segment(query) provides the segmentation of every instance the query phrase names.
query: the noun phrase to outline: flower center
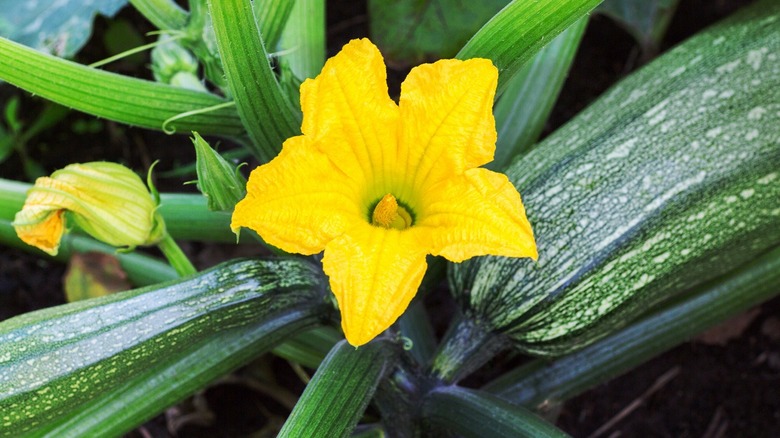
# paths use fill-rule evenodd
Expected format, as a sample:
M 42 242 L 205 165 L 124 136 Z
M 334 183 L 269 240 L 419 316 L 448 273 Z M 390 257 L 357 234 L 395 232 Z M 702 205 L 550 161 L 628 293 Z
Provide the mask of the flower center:
M 412 218 L 409 212 L 404 207 L 399 205 L 396 199 L 393 195 L 388 193 L 379 201 L 374 209 L 372 216 L 372 224 L 386 228 L 392 228 L 400 230 L 408 228 L 412 223 Z

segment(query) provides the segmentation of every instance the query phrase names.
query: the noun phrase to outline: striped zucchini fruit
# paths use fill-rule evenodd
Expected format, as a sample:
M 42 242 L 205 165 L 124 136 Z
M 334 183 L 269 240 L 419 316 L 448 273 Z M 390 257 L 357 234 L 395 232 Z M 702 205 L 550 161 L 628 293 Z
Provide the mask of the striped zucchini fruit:
M 509 335 L 520 349 L 539 355 L 555 355 L 577 349 L 629 322 L 650 307 L 685 290 L 728 271 L 780 243 L 780 21 L 780 2 L 764 1 L 689 40 L 619 83 L 590 107 L 509 168 L 507 174 L 522 194 L 540 251 L 538 263 L 529 260 L 492 257 L 477 258 L 451 268 L 450 277 L 453 292 L 470 315 L 487 324 L 489 328 Z
M 214 367 L 216 376 L 236 366 L 234 355 L 246 361 L 293 333 L 316 325 L 330 305 L 325 299 L 321 272 L 301 259 L 232 261 L 186 279 L 24 314 L 0 323 L 0 436 L 72 436 L 117 435 L 206 384 L 210 378 L 205 368 Z M 258 337 L 262 342 L 247 343 L 242 350 L 227 341 L 238 328 L 244 338 Z M 198 364 L 192 372 L 193 361 Z

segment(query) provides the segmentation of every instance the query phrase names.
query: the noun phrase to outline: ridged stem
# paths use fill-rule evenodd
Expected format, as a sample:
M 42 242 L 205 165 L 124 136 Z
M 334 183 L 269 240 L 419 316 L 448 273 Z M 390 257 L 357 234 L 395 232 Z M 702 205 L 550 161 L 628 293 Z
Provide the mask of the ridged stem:
M 279 433 L 278 437 L 290 437 L 315 436 L 330 437 L 347 436 L 355 426 L 362 415 L 380 381 L 392 365 L 398 353 L 398 345 L 388 339 L 376 339 L 369 344 L 356 348 L 342 341 L 333 348 L 320 366 Z
M 525 63 L 558 34 L 598 5 L 602 0 L 514 0 L 492 18 L 472 37 L 456 56 L 459 60 L 479 57 L 491 59 L 499 70 L 499 82 L 496 97 L 500 96 L 508 84 L 509 80 L 520 70 Z
M 485 166 L 493 170 L 503 170 L 516 157 L 528 152 L 537 141 L 553 108 L 573 61 L 588 22 L 588 16 L 581 18 L 553 40 L 524 65 L 508 82 L 506 90 L 496 104 L 495 115 L 498 137 L 494 161 Z
M 445 336 L 434 358 L 431 373 L 436 378 L 447 384 L 454 383 L 471 373 L 483 365 L 498 353 L 509 346 L 509 340 L 504 336 L 490 330 L 476 319 L 465 315 L 452 325 Z
M 531 437 L 535 438 L 552 437 L 567 437 L 565 433 L 526 409 L 509 403 L 493 395 L 480 391 L 454 386 L 436 388 L 427 394 L 422 405 L 422 414 L 425 420 L 438 428 L 449 430 L 465 437 Z
M 253 4 L 253 9 L 258 26 L 265 46 L 271 51 L 277 46 L 279 39 L 286 24 L 295 5 L 302 2 L 299 0 L 255 0 Z
M 324 64 L 326 48 L 325 39 L 325 0 L 297 0 L 279 41 L 279 51 L 285 53 L 283 57 L 288 63 L 294 74 L 302 81 L 308 78 L 312 78 L 318 75 Z
M 180 276 L 185 277 L 196 273 L 197 270 L 172 237 L 166 232 L 161 240 L 157 245 L 170 264 Z
M 186 11 L 181 8 L 172 0 L 129 0 L 133 7 L 137 10 L 157 28 L 163 30 L 181 29 L 186 25 L 189 15 Z
M 0 52 L 4 56 L 0 66 L 0 79 L 46 99 L 83 112 L 130 125 L 160 130 L 167 120 L 183 113 L 192 113 L 187 117 L 178 119 L 174 125 L 177 132 L 197 131 L 203 134 L 218 134 L 232 136 L 244 135 L 245 130 L 235 108 L 222 106 L 227 100 L 213 94 L 184 89 L 156 82 L 134 78 L 89 67 L 42 53 L 4 38 L 0 38 Z M 212 112 L 192 112 L 216 106 Z
M 252 141 L 252 151 L 262 163 L 269 161 L 278 154 L 284 141 L 300 132 L 301 117 L 296 103 L 292 104 L 283 93 L 269 62 L 268 55 L 255 19 L 250 0 L 209 0 L 208 3 L 226 80 L 236 104 L 236 109 Z

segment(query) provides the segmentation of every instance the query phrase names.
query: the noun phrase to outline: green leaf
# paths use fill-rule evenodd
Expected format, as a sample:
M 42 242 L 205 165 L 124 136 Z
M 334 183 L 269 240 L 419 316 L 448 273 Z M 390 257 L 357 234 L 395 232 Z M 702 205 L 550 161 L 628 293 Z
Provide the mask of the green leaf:
M 503 92 L 509 81 L 520 69 L 528 61 L 552 39 L 599 4 L 602 0 L 514 0 L 486 23 L 457 54 L 458 59 L 481 58 L 491 59 L 500 71 L 497 98 Z
M 0 78 L 41 97 L 90 114 L 127 124 L 154 129 L 163 129 L 164 121 L 191 111 L 198 111 L 225 104 L 225 100 L 212 94 L 192 91 L 103 71 L 47 55 L 0 37 L 0 50 L 3 54 L 3 61 L 0 65 Z M 198 131 L 204 134 L 240 135 L 245 131 L 234 108 L 221 107 L 210 111 L 181 118 L 169 124 L 180 131 Z
M 370 0 L 368 4 L 372 40 L 380 47 L 385 57 L 393 61 L 409 64 L 415 64 L 431 59 L 448 58 L 454 56 L 476 31 L 508 3 L 508 0 L 492 0 L 472 2 L 465 2 L 461 0 L 402 0 L 396 1 Z
M 22 5 L 18 0 L 0 0 L 0 36 L 4 37 L 41 51 L 61 57 L 73 57 L 87 41 L 91 35 L 92 21 L 97 14 L 112 17 L 126 4 L 128 0 L 63 0 L 55 2 L 48 0 L 25 0 Z
M 695 289 L 683 299 L 608 337 L 581 350 L 550 362 L 546 360 L 534 361 L 503 376 L 487 385 L 483 389 L 513 402 L 534 408 L 546 400 L 564 401 L 624 373 L 657 355 L 687 341 L 697 334 L 748 309 L 780 294 L 780 246 L 724 276 Z
M 268 54 L 261 39 L 260 32 L 255 21 L 250 0 L 209 0 L 209 9 L 211 13 L 218 46 L 230 91 L 235 101 L 238 113 L 247 129 L 254 146 L 252 150 L 261 162 L 269 161 L 278 154 L 284 141 L 300 132 L 300 114 L 286 98 L 277 82 L 268 60 Z
M 301 259 L 233 261 L 184 280 L 47 309 L 13 318 L 0 323 L 0 358 L 4 359 L 0 373 L 0 410 L 3 414 L 2 436 L 40 435 L 57 436 L 118 436 L 215 379 L 266 351 L 286 337 L 317 324 L 331 306 L 323 298 L 322 277 L 313 266 Z
M 494 109 L 498 135 L 494 161 L 485 166 L 493 170 L 502 170 L 516 157 L 525 153 L 532 148 L 542 131 L 567 76 L 588 21 L 588 17 L 582 17 L 540 51 L 509 80 L 506 91 L 502 95 Z
M 679 0 L 605 0 L 595 11 L 605 14 L 614 20 L 635 38 L 646 54 L 652 53 L 658 50 L 659 45 L 674 14 Z
M 331 351 L 317 370 L 280 432 L 279 437 L 336 437 L 347 436 L 356 425 L 384 374 L 391 369 L 397 353 L 398 346 L 386 339 L 376 339 L 369 344 L 356 348 L 343 341 L 337 344 Z
M 527 437 L 531 438 L 554 437 L 567 437 L 565 433 L 524 408 L 513 405 L 493 395 L 480 391 L 453 386 L 443 386 L 435 389 L 425 396 L 422 407 L 422 417 L 437 427 L 454 432 L 460 436 L 477 438 L 486 437 Z

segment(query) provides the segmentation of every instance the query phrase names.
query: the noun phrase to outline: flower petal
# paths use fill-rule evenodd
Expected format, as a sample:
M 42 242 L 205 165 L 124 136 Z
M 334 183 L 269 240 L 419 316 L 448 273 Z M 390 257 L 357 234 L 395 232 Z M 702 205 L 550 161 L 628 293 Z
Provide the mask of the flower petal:
M 419 227 L 426 229 L 430 234 L 432 254 L 443 256 L 449 260 L 459 262 L 477 255 L 495 255 L 538 258 L 533 234 L 518 192 L 505 175 L 481 168 L 468 170 L 461 176 L 441 181 L 425 190 L 423 200 L 424 210 L 420 213 Z
M 338 54 L 327 61 L 321 72 L 315 79 L 306 80 L 301 87 L 301 103 L 303 114 L 302 133 L 319 149 L 330 157 L 334 165 L 341 169 L 345 174 L 356 177 L 359 182 L 375 179 L 385 169 L 394 164 L 397 138 L 398 107 L 388 96 L 385 65 L 379 50 L 367 39 L 351 40 Z
M 57 255 L 61 240 L 65 230 L 64 221 L 64 217 L 65 210 L 57 210 L 44 207 L 33 206 L 31 207 L 26 207 L 16 214 L 15 220 L 13 225 L 18 236 L 22 241 L 43 251 L 53 256 Z
M 305 136 L 296 136 L 286 141 L 280 154 L 272 161 L 253 170 L 248 181 L 246 197 L 237 204 L 232 217 L 231 227 L 235 232 L 241 227 L 247 227 L 257 232 L 268 243 L 285 251 L 310 255 L 322 251 L 328 242 L 354 226 L 355 221 L 366 220 L 367 213 L 359 210 L 358 189 L 346 176 L 334 169 L 328 157 L 310 145 Z
M 388 328 L 401 315 L 417 292 L 427 267 L 425 259 L 425 246 L 420 244 L 423 236 L 410 230 L 402 231 L 361 224 L 327 245 L 323 261 L 323 269 L 330 279 L 330 284 L 339 304 L 342 317 L 342 327 L 349 343 L 355 346 L 363 345 Z
M 442 60 L 432 64 L 426 64 L 413 68 L 402 85 L 400 101 L 401 126 L 399 154 L 407 154 L 407 168 L 413 169 L 410 182 L 413 186 L 419 186 L 427 180 L 436 181 L 450 175 L 458 175 L 468 169 L 480 166 L 492 160 L 495 152 L 496 132 L 492 109 L 498 74 L 497 70 L 488 59 L 471 59 L 466 61 L 452 60 Z

